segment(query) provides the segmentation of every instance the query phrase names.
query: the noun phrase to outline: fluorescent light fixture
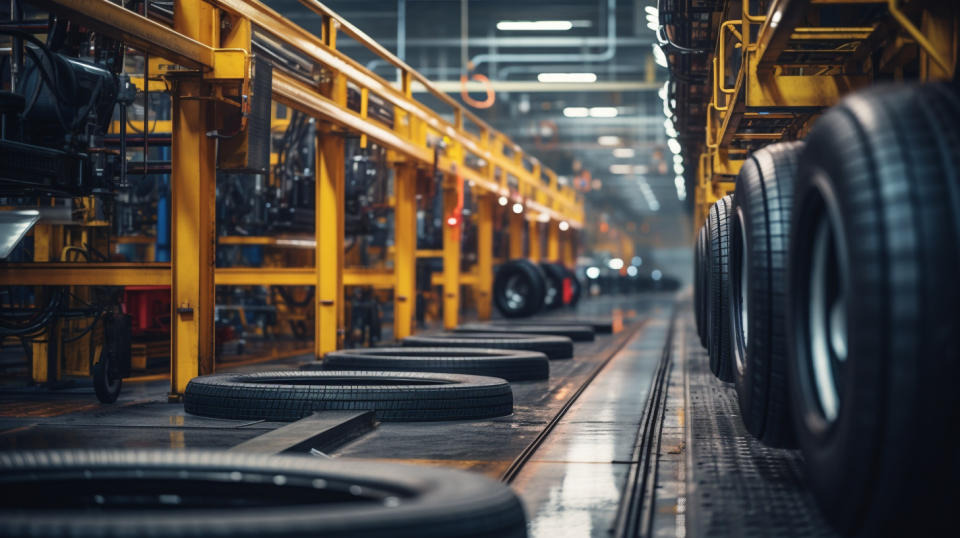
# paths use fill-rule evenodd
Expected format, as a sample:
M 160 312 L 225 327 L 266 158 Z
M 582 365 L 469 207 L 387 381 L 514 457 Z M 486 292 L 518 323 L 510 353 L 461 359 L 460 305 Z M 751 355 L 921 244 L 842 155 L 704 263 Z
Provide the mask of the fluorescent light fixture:
M 674 170 L 675 174 L 680 175 L 684 174 L 684 169 L 683 165 L 679 163 L 675 163 L 674 166 Z
M 629 265 L 631 266 L 628 266 L 626 271 L 628 276 L 633 277 L 637 276 L 638 272 L 638 268 L 633 265 Z
M 315 249 L 316 247 L 316 239 L 281 238 L 278 238 L 275 244 L 278 246 L 294 248 Z
M 662 272 L 658 269 L 654 269 L 651 273 L 651 277 L 654 281 L 658 281 L 661 280 L 662 276 Z
M 681 147 L 678 141 L 674 138 L 670 138 L 667 142 L 668 147 L 673 154 L 676 155 L 680 154 L 681 150 Z
M 678 200 L 683 201 L 685 200 L 687 195 L 686 191 L 685 182 L 683 177 L 678 174 L 675 178 L 675 185 L 677 193 Z
M 654 17 L 658 17 L 658 8 L 654 6 L 645 6 L 644 11 L 645 9 L 646 15 L 647 14 Z
M 600 269 L 597 267 L 588 267 L 585 272 L 588 279 L 596 279 L 599 277 L 600 273 Z
M 540 213 L 538 216 L 538 221 L 542 223 L 547 223 L 551 220 L 549 214 L 545 213 Z
M 618 109 L 615 107 L 591 107 L 589 110 L 590 117 L 599 118 L 612 118 L 618 116 Z
M 616 136 L 607 135 L 598 137 L 597 142 L 599 145 L 606 146 L 617 146 L 621 144 L 621 139 Z
M 666 56 L 664 52 L 661 47 L 657 44 L 653 44 L 652 47 L 654 59 L 656 64 L 662 67 L 668 67 L 668 61 Z
M 677 163 L 682 164 L 683 162 L 683 157 L 680 155 L 674 155 L 673 158 L 674 163 Z
M 509 200 L 506 196 L 500 196 L 498 200 L 498 204 L 501 206 L 505 206 L 507 205 Z
M 663 101 L 667 101 L 668 95 L 668 89 L 669 81 L 668 81 L 664 83 L 664 84 L 658 91 L 658 97 Z
M 542 83 L 591 83 L 597 81 L 596 73 L 580 72 L 578 73 L 540 73 L 537 77 L 538 81 Z
M 523 212 L 524 208 L 523 204 L 519 203 L 515 203 L 512 207 L 513 213 L 517 214 L 521 214 Z
M 561 221 L 558 226 L 560 231 L 567 231 L 569 228 L 569 224 L 565 221 Z
M 563 115 L 566 117 L 580 118 L 587 117 L 590 115 L 589 109 L 586 107 L 565 107 L 563 110 Z
M 635 155 L 635 150 L 631 148 L 615 148 L 612 153 L 615 158 L 633 158 Z
M 503 31 L 563 31 L 570 30 L 573 26 L 573 22 L 565 20 L 551 20 L 529 21 L 508 21 L 504 20 L 497 23 L 497 29 Z
M 613 258 L 608 261 L 608 267 L 612 270 L 620 270 L 624 265 L 623 260 L 619 258 Z

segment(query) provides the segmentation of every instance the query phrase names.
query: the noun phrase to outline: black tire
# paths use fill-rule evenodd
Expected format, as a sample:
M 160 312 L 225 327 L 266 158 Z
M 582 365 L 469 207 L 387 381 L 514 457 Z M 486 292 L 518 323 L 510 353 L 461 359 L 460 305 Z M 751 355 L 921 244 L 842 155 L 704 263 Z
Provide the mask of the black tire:
M 707 250 L 709 290 L 708 331 L 709 360 L 711 371 L 721 380 L 727 382 L 733 381 L 733 368 L 731 362 L 728 293 L 729 255 L 729 218 L 732 205 L 732 196 L 728 195 L 720 199 L 710 208 L 708 222 L 709 241 Z
M 574 307 L 578 303 L 582 296 L 583 286 L 581 281 L 577 276 L 575 270 L 561 265 L 566 271 L 570 280 L 571 290 L 571 295 L 567 306 Z
M 611 318 L 575 317 L 577 318 L 567 317 L 551 317 L 540 318 L 541 324 L 556 326 L 556 325 L 565 326 L 573 325 L 574 326 L 584 326 L 592 328 L 595 334 L 612 334 L 613 330 L 613 324 Z M 511 326 L 517 323 L 513 321 L 492 321 L 488 324 L 502 326 Z
M 482 476 L 444 468 L 361 461 L 206 451 L 61 450 L 0 453 L 0 481 L 3 485 L 0 506 L 0 536 L 169 537 L 351 537 L 473 537 L 526 536 L 525 519 L 521 504 L 510 488 Z
M 592 327 L 585 325 L 552 324 L 548 318 L 541 323 L 527 322 L 520 321 L 512 322 L 508 325 L 493 323 L 472 323 L 464 324 L 455 329 L 455 333 L 521 333 L 543 335 L 565 336 L 576 342 L 591 341 L 595 340 L 595 333 Z
M 786 142 L 768 146 L 752 153 L 744 163 L 737 178 L 732 214 L 730 218 L 729 307 L 734 379 L 742 418 L 747 430 L 767 445 L 778 447 L 792 447 L 794 443 L 789 407 L 789 390 L 787 380 L 786 314 L 784 310 L 787 290 L 787 262 L 790 220 L 794 183 L 799 155 L 804 145 L 800 142 Z
M 493 294 L 494 303 L 500 313 L 505 317 L 511 318 L 532 316 L 543 309 L 547 291 L 546 277 L 540 267 L 527 259 L 516 259 L 507 262 L 500 266 L 495 275 Z
M 293 421 L 323 410 L 373 410 L 380 421 L 430 421 L 487 418 L 512 414 L 512 393 L 509 385 L 504 379 L 476 376 L 438 373 L 346 371 L 303 372 L 299 371 L 275 371 L 244 374 L 222 374 L 197 377 L 190 381 L 184 393 L 184 408 L 187 413 L 217 418 L 251 420 Z
M 564 280 L 569 277 L 567 270 L 562 266 L 558 264 L 547 262 L 540 262 L 540 266 L 546 278 L 547 289 L 544 302 L 544 308 L 549 309 L 553 309 L 561 307 L 565 304 L 563 300 Z
M 550 359 L 567 359 L 573 357 L 573 341 L 568 337 L 526 334 L 488 333 L 441 333 L 432 335 L 416 335 L 405 338 L 400 343 L 405 347 L 461 347 L 506 349 L 543 352 Z
M 122 389 L 122 378 L 118 375 L 115 365 L 111 364 L 112 359 L 112 355 L 104 352 L 93 366 L 93 384 L 95 393 L 98 400 L 102 403 L 114 403 L 118 398 Z
M 543 353 L 497 349 L 437 348 L 419 348 L 402 347 L 398 348 L 375 348 L 337 351 L 325 354 L 322 362 L 307 363 L 301 366 L 300 370 L 346 370 L 411 371 L 441 372 L 496 377 L 512 381 L 540 380 L 549 378 L 549 360 Z
M 956 280 L 960 263 L 960 99 L 955 86 L 939 84 L 920 87 L 880 87 L 850 96 L 821 117 L 810 132 L 801 158 L 795 191 L 789 263 L 788 309 L 791 395 L 796 434 L 808 468 L 810 486 L 827 520 L 843 533 L 870 536 L 952 535 L 956 483 L 960 476 L 955 432 L 960 413 L 960 363 L 957 359 L 957 335 L 960 331 L 960 286 Z

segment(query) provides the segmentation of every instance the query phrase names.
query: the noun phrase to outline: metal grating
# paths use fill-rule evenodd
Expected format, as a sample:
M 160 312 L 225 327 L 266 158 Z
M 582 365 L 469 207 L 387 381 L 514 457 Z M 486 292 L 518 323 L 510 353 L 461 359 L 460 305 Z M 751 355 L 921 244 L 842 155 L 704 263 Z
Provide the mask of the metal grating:
M 779 536 L 801 537 L 830 537 L 837 536 L 822 519 L 809 492 L 804 488 L 802 476 L 802 459 L 797 451 L 769 448 L 756 441 L 745 429 L 740 418 L 734 386 L 720 382 L 710 372 L 706 353 L 699 344 L 691 323 L 687 323 L 686 365 L 688 442 L 687 507 L 688 536 L 763 538 Z

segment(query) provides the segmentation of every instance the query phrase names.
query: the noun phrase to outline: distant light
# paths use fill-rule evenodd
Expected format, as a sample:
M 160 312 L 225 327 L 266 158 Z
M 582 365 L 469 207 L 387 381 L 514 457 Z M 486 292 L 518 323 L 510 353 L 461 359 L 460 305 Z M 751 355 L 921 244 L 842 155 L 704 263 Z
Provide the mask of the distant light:
M 597 77 L 595 73 L 583 72 L 578 73 L 542 73 L 538 74 L 538 81 L 542 83 L 591 83 L 596 81 Z
M 512 207 L 513 213 L 517 214 L 521 214 L 523 212 L 524 208 L 523 204 L 519 203 L 515 203 Z
M 615 107 L 591 107 L 589 110 L 589 116 L 597 118 L 608 118 L 617 117 L 618 113 L 618 109 Z
M 674 170 L 677 175 L 681 175 L 684 173 L 684 169 L 683 165 L 679 163 L 675 163 L 674 166 Z
M 655 281 L 659 281 L 662 277 L 662 272 L 658 269 L 654 269 L 651 273 L 651 278 Z
M 561 31 L 570 30 L 573 26 L 572 21 L 556 20 L 542 20 L 538 21 L 499 21 L 496 26 L 498 30 L 505 31 Z
M 608 261 L 608 267 L 612 270 L 619 270 L 623 268 L 624 264 L 623 260 L 619 258 L 613 258 Z
M 586 107 L 565 107 L 563 110 L 563 115 L 566 117 L 571 117 L 580 118 L 589 116 L 589 109 Z
M 509 200 L 506 196 L 500 196 L 498 200 L 498 204 L 501 206 L 505 206 L 507 205 Z
M 559 226 L 558 224 L 560 232 L 561 231 L 567 231 L 569 228 L 569 224 L 565 221 L 560 221 Z
M 667 140 L 668 147 L 673 154 L 676 155 L 681 153 L 681 147 L 678 141 L 674 137 Z
M 597 140 L 597 144 L 604 146 L 617 146 L 621 144 L 621 139 L 616 136 L 604 135 L 606 136 L 600 136 Z
M 550 215 L 547 213 L 540 213 L 538 216 L 538 221 L 544 223 L 548 223 L 550 220 Z
M 633 158 L 635 155 L 635 150 L 631 148 L 614 148 L 613 151 L 613 156 L 616 158 Z
M 677 193 L 678 200 L 683 201 L 685 200 L 687 195 L 686 190 L 686 184 L 683 176 L 677 175 L 675 178 L 675 185 Z
M 634 256 L 631 260 L 631 264 L 635 266 L 642 266 L 642 258 L 639 256 Z
M 632 166 L 628 164 L 612 164 L 609 169 L 611 174 L 623 175 L 632 173 Z
M 668 67 L 668 61 L 666 56 L 664 52 L 661 47 L 657 44 L 653 44 L 652 47 L 654 59 L 656 64 L 662 67 Z
M 588 279 L 596 279 L 599 277 L 600 273 L 600 269 L 597 267 L 588 267 L 585 272 Z
M 457 225 L 458 221 L 456 217 L 452 216 L 447 219 L 447 224 L 452 227 Z
M 638 268 L 633 265 L 629 265 L 626 270 L 627 274 L 631 277 L 635 277 L 638 273 Z
M 658 8 L 654 6 L 645 6 L 644 11 L 648 14 L 654 17 L 658 17 Z
M 684 159 L 683 158 L 681 155 L 674 155 L 673 157 L 674 163 L 678 163 L 682 164 Z
M 675 138 L 678 134 L 672 121 L 669 117 L 664 122 L 664 126 L 666 133 L 669 138 Z

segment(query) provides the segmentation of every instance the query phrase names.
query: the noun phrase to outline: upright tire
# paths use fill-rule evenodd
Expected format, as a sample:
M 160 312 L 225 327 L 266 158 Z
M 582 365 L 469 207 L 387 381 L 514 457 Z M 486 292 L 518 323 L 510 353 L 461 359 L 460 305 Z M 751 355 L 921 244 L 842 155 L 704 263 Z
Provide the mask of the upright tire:
M 708 220 L 708 238 L 707 261 L 709 300 L 708 319 L 709 361 L 711 370 L 720 380 L 728 382 L 733 381 L 733 367 L 731 363 L 729 315 L 727 311 L 729 307 L 729 287 L 728 283 L 729 267 L 729 221 L 732 205 L 732 196 L 728 195 L 720 199 L 710 208 Z
M 0 452 L 0 482 L 4 485 L 0 507 L 0 536 L 36 537 L 67 536 L 133 538 L 148 536 L 181 537 L 350 537 L 411 538 L 527 536 L 522 504 L 509 487 L 479 475 L 431 466 L 417 466 L 356 460 L 211 451 L 157 450 L 48 450 Z
M 789 263 L 790 383 L 796 432 L 808 469 L 810 486 L 827 520 L 844 534 L 868 536 L 943 536 L 954 533 L 956 486 L 960 473 L 955 432 L 960 414 L 960 363 L 957 353 L 960 315 L 960 102 L 955 85 L 935 84 L 926 86 L 877 88 L 851 95 L 821 117 L 811 130 L 800 163 L 795 193 Z
M 729 294 L 729 308 L 734 377 L 742 419 L 748 431 L 766 444 L 778 447 L 793 446 L 793 433 L 790 421 L 787 369 L 786 315 L 784 307 L 787 289 L 787 262 L 790 219 L 794 184 L 799 154 L 803 146 L 800 141 L 772 144 L 754 152 L 746 159 L 737 178 L 732 215 L 730 219 Z
M 540 267 L 527 259 L 515 259 L 502 264 L 497 271 L 494 279 L 493 300 L 499 312 L 505 317 L 511 318 L 532 316 L 541 310 L 544 306 L 547 290 L 546 276 Z

